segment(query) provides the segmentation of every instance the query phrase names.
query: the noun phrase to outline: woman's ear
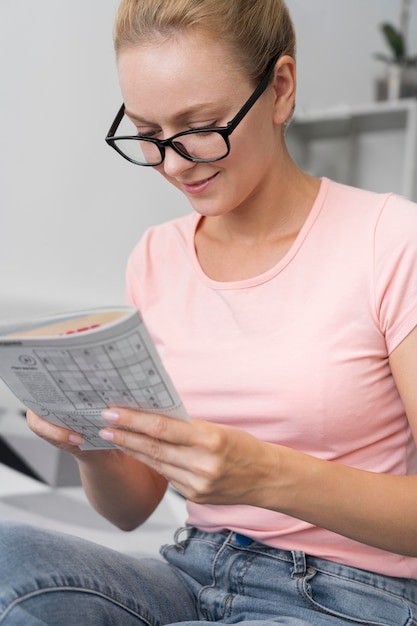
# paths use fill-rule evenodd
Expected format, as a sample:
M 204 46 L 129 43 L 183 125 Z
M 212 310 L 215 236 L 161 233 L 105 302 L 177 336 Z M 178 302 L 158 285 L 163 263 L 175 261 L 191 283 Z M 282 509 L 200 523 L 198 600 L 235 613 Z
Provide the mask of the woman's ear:
M 296 67 L 295 60 L 290 55 L 284 55 L 277 60 L 273 77 L 273 86 L 275 94 L 274 109 L 274 121 L 278 124 L 283 124 L 288 120 L 292 113 L 295 101 L 296 85 Z

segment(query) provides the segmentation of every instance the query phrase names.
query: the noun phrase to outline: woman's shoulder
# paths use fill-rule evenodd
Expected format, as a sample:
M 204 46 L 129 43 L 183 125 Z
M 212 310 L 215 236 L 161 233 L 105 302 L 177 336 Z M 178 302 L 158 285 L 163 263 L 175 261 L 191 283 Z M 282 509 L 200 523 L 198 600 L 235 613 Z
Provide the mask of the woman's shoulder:
M 341 183 L 328 179 L 324 179 L 327 184 L 327 198 L 332 200 L 337 199 L 341 203 L 347 203 L 362 209 L 369 207 L 383 209 L 387 206 L 389 210 L 400 209 L 413 214 L 413 210 L 417 215 L 417 203 L 395 192 L 380 192 Z
M 164 222 L 159 224 L 154 225 L 146 229 L 139 242 L 151 242 L 155 246 L 162 245 L 164 246 L 179 239 L 187 240 L 194 237 L 195 230 L 198 222 L 199 216 L 194 212 Z
M 196 213 L 191 213 L 147 228 L 129 254 L 127 264 L 127 276 L 141 277 L 141 281 L 147 279 L 156 273 L 161 276 L 164 272 L 172 276 L 173 271 L 183 266 L 185 260 L 192 256 L 194 248 L 194 234 L 200 217 Z
M 189 214 L 148 227 L 143 233 L 132 251 L 133 255 L 138 254 L 146 250 L 152 249 L 153 254 L 164 253 L 173 246 L 179 245 L 184 246 L 193 241 L 195 230 L 198 222 L 199 216 L 194 213 Z
M 417 203 L 397 193 L 389 192 L 378 192 L 327 180 L 327 191 L 326 198 L 327 212 L 337 218 L 351 222 L 356 222 L 358 226 L 365 227 L 367 223 L 375 232 L 387 230 L 403 231 L 411 228 L 414 232 L 417 227 Z

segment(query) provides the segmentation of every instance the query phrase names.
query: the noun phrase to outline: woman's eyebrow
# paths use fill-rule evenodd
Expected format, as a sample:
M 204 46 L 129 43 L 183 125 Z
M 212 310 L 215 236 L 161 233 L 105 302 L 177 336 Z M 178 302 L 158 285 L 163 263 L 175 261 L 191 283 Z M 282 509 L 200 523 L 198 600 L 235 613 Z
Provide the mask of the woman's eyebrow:
M 213 110 L 220 105 L 218 103 L 210 102 L 205 101 L 205 102 L 196 104 L 186 108 L 181 111 L 177 112 L 172 118 L 176 120 L 181 121 L 191 116 L 201 112 L 205 114 L 209 113 L 209 109 Z M 132 121 L 141 123 L 146 124 L 153 124 L 155 123 L 125 109 L 125 113 Z

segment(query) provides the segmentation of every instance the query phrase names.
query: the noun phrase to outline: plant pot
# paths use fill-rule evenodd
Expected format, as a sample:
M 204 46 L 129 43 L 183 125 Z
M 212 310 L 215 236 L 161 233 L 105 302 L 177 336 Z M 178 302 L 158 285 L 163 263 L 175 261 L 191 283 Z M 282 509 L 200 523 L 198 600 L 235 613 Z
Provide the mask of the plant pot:
M 378 101 L 387 100 L 396 100 L 400 98 L 404 98 L 417 97 L 417 67 L 405 67 L 395 64 L 389 64 L 386 68 L 385 76 L 377 80 L 376 85 L 376 98 Z

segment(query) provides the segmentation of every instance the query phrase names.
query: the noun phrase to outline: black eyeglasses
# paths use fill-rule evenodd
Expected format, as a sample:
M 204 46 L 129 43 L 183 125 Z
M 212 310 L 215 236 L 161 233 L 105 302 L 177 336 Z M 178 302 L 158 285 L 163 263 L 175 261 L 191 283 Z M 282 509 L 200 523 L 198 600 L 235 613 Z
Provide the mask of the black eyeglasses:
M 128 161 L 141 166 L 159 166 L 164 160 L 166 146 L 170 147 L 178 154 L 190 161 L 198 163 L 213 162 L 223 159 L 230 153 L 230 144 L 229 137 L 267 88 L 275 65 L 280 55 L 276 55 L 268 66 L 265 76 L 233 119 L 223 127 L 208 127 L 193 129 L 179 133 L 165 140 L 160 140 L 138 134 L 133 136 L 127 135 L 116 136 L 117 131 L 125 115 L 125 107 L 123 103 L 117 114 L 105 139 L 106 142 Z

